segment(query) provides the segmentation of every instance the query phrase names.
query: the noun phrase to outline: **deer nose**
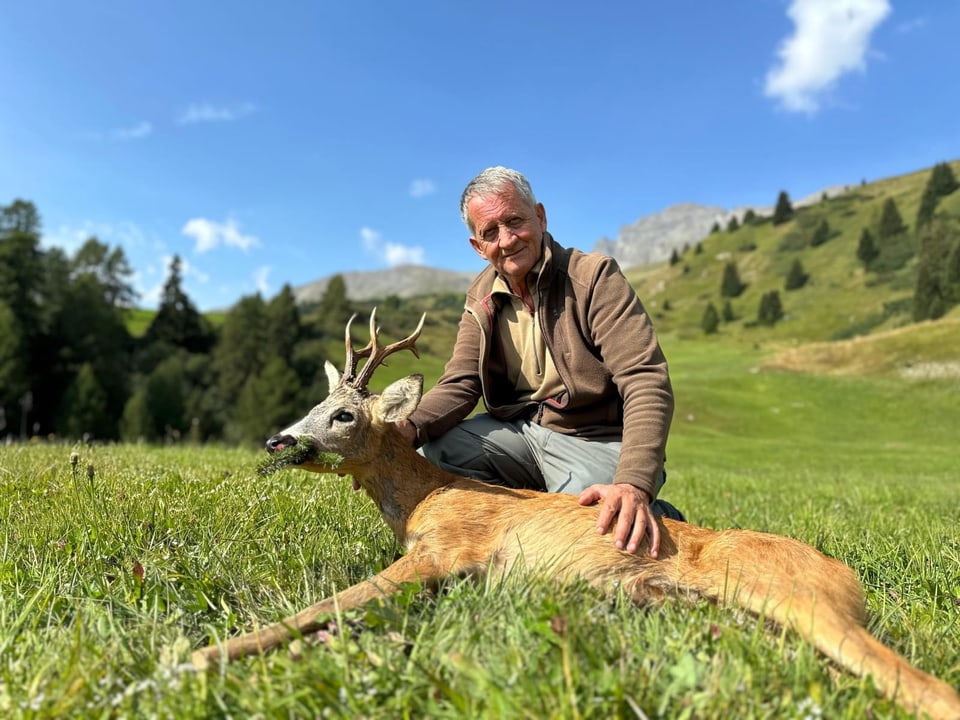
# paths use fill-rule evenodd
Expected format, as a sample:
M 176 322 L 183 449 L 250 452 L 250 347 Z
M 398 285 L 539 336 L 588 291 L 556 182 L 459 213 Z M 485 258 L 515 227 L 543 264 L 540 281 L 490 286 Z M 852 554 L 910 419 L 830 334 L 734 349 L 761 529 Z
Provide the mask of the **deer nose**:
M 286 448 L 294 446 L 297 442 L 296 438 L 290 435 L 278 434 L 270 438 L 266 443 L 266 448 L 268 452 L 273 453 L 278 452 Z

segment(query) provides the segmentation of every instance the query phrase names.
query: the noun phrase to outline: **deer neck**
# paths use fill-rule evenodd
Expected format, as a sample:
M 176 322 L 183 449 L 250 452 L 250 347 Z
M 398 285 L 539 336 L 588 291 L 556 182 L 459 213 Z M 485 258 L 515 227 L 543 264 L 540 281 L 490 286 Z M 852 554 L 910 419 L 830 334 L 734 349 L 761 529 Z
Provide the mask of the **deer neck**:
M 407 531 L 407 522 L 417 506 L 432 492 L 456 480 L 456 476 L 439 469 L 414 450 L 404 438 L 391 427 L 383 436 L 383 441 L 376 460 L 356 469 L 353 473 L 354 478 L 362 489 L 369 495 L 401 544 L 405 542 Z

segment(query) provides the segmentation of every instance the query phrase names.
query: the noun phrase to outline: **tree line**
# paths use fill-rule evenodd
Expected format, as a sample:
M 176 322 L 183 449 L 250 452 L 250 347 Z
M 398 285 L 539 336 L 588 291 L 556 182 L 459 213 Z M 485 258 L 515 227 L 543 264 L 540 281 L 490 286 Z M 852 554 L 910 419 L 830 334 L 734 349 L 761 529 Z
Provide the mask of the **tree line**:
M 258 294 L 242 298 L 215 329 L 183 290 L 181 259 L 172 258 L 157 310 L 143 336 L 133 337 L 126 324 L 137 295 L 131 284 L 133 272 L 122 250 L 92 237 L 70 256 L 60 248 L 40 248 L 41 219 L 33 203 L 18 200 L 0 208 L 0 438 L 50 437 L 137 441 L 259 441 L 303 410 L 301 397 L 319 401 L 327 392 L 322 364 L 329 348 L 341 348 L 345 322 L 353 312 L 369 310 L 349 303 L 342 276 L 332 278 L 320 303 L 300 308 L 289 285 L 268 301 Z M 398 308 L 390 312 L 394 323 L 410 322 Z
M 917 268 L 912 305 L 913 320 L 937 319 L 960 302 L 960 218 L 945 212 L 938 212 L 940 200 L 958 190 L 960 186 L 948 163 L 939 163 L 933 167 L 924 189 L 912 232 L 902 216 L 895 200 L 889 196 L 883 203 L 879 217 L 872 225 L 861 229 L 855 255 L 866 271 L 883 280 L 915 259 Z M 739 297 L 747 287 L 742 281 L 735 261 L 728 261 L 724 266 L 719 295 L 727 301 L 720 313 L 712 302 L 708 302 L 701 319 L 701 328 L 707 334 L 717 333 L 721 323 L 736 319 L 729 299 Z M 802 227 L 782 239 L 779 250 L 796 250 L 819 247 L 837 235 L 826 218 L 818 218 L 807 228 Z M 756 325 L 774 325 L 785 316 L 778 290 L 771 290 L 762 296 L 758 307 Z M 785 277 L 784 289 L 789 292 L 803 288 L 810 278 L 798 257 L 792 263 Z M 793 219 L 797 216 L 786 192 L 780 191 L 770 223 L 776 227 Z M 736 232 L 741 226 L 761 223 L 766 221 L 749 211 L 741 224 L 732 216 L 726 227 L 727 232 Z M 670 260 L 672 266 L 680 261 L 680 255 L 675 251 Z M 711 229 L 711 234 L 722 231 L 718 222 Z M 752 246 L 740 248 L 748 251 L 756 248 Z

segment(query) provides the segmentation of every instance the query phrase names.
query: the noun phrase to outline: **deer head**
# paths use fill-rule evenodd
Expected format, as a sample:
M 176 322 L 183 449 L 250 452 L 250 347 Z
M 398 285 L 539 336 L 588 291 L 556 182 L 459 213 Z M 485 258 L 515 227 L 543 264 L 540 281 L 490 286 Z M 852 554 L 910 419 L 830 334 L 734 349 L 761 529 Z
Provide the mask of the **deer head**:
M 384 347 L 380 344 L 375 307 L 370 316 L 370 342 L 355 352 L 351 341 L 350 328 L 355 316 L 347 323 L 345 334 L 346 360 L 342 376 L 328 360 L 325 365 L 330 391 L 328 397 L 309 412 L 304 418 L 267 440 L 267 451 L 274 455 L 287 450 L 280 457 L 288 459 L 283 464 L 295 465 L 307 470 L 323 473 L 355 474 L 371 463 L 382 462 L 385 436 L 400 436 L 390 425 L 409 416 L 417 406 L 422 394 L 423 376 L 418 374 L 406 377 L 393 383 L 378 395 L 370 392 L 367 386 L 374 372 L 389 355 L 407 348 L 419 357 L 415 342 L 423 328 L 425 313 L 412 335 Z M 360 359 L 367 359 L 359 372 L 357 367 Z

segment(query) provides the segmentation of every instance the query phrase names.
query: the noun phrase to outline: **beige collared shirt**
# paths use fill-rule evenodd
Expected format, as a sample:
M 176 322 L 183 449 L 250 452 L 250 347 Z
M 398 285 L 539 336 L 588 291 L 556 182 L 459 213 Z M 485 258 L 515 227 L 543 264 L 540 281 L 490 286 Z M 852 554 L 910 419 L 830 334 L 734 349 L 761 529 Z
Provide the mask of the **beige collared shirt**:
M 504 279 L 497 275 L 493 283 L 492 294 L 499 295 L 503 298 L 497 318 L 498 339 L 503 349 L 508 378 L 516 389 L 518 402 L 539 401 L 556 396 L 565 389 L 552 358 L 547 350 L 538 316 L 540 302 L 539 293 L 531 292 L 534 307 L 532 311 L 525 305 L 521 298 L 512 291 Z M 532 289 L 536 286 L 535 279 L 542 265 L 542 260 L 530 271 Z

